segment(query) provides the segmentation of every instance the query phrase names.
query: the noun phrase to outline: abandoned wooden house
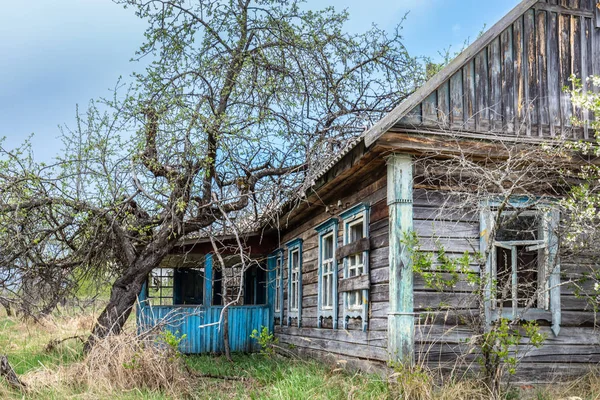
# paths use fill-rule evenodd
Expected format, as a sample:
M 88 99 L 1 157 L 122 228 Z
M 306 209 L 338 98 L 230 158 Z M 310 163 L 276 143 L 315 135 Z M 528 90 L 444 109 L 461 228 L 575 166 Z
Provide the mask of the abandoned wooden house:
M 596 331 L 596 313 L 588 301 L 577 296 L 571 285 L 560 285 L 593 261 L 562 254 L 555 229 L 561 218 L 546 193 L 505 199 L 505 207 L 499 209 L 490 195 L 481 202 L 466 210 L 464 198 L 446 179 L 426 179 L 422 168 L 445 169 L 447 161 L 459 157 L 475 160 L 502 158 L 503 150 L 521 143 L 538 144 L 553 138 L 590 139 L 594 134 L 588 123 L 591 116 L 574 108 L 562 87 L 570 85 L 570 75 L 584 77 L 600 73 L 600 11 L 596 0 L 524 0 L 421 88 L 339 154 L 331 164 L 319 174 L 302 201 L 290 205 L 279 215 L 279 226 L 264 226 L 260 233 L 247 235 L 250 256 L 263 261 L 247 269 L 239 301 L 230 309 L 228 318 L 232 351 L 257 349 L 250 332 L 265 326 L 274 332 L 281 346 L 311 356 L 345 362 L 364 368 L 392 361 L 410 360 L 452 364 L 460 357 L 472 361 L 477 357 L 466 350 L 470 338 L 481 333 L 469 328 L 465 315 L 478 315 L 487 327 L 500 317 L 537 321 L 546 339 L 542 347 L 524 350 L 518 372 L 526 379 L 540 381 L 562 375 L 577 375 L 600 360 L 600 337 Z M 184 315 L 177 329 L 187 337 L 181 344 L 186 352 L 219 352 L 223 345 L 218 323 L 223 308 L 221 278 L 209 240 L 192 240 L 182 244 L 182 254 L 196 254 L 197 261 L 189 257 L 190 269 L 176 260 L 150 275 L 137 315 L 142 323 L 173 313 Z M 450 292 L 437 291 L 414 267 L 413 244 L 422 252 L 443 252 L 450 258 L 471 255 L 470 266 L 484 281 L 483 308 L 471 300 L 477 287 L 460 273 Z M 492 225 L 506 216 L 514 217 L 508 227 L 494 229 Z M 572 125 L 572 115 L 584 120 L 583 126 Z M 487 254 L 482 263 L 472 263 L 479 255 Z M 459 187 L 462 175 L 451 179 Z M 517 287 L 525 281 L 530 289 Z

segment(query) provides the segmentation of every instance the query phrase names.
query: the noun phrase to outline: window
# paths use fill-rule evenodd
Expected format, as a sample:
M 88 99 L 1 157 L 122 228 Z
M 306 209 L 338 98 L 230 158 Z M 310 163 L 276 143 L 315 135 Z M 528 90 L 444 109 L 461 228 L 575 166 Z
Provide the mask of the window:
M 333 308 L 333 286 L 334 282 L 333 277 L 334 256 L 333 252 L 334 244 L 333 232 L 323 237 L 322 241 L 321 258 L 322 274 L 321 307 L 325 310 L 329 310 Z
M 552 322 L 554 333 L 558 334 L 560 327 L 560 268 L 558 260 L 558 238 L 557 233 L 560 214 L 545 203 L 535 208 L 529 200 L 510 202 L 500 216 L 494 205 L 483 209 L 481 224 L 481 252 L 489 254 L 485 269 L 489 276 L 486 291 L 486 315 L 488 322 L 497 318 L 545 319 Z M 494 236 L 489 238 L 490 232 L 494 232 Z
M 275 260 L 275 288 L 274 308 L 276 313 L 279 313 L 281 311 L 282 295 L 281 287 L 282 277 L 282 260 L 279 256 Z
M 266 272 L 263 267 L 256 265 L 252 265 L 244 272 L 244 305 L 259 305 L 266 304 Z
M 364 252 L 359 252 L 359 253 L 348 256 L 347 261 L 347 277 L 350 278 L 364 274 L 364 269 L 365 265 L 364 258 Z M 364 225 L 364 219 L 361 215 L 358 219 L 348 224 L 348 234 L 349 236 L 348 243 L 356 242 L 366 236 Z M 361 291 L 353 291 L 347 293 L 348 299 L 348 309 L 361 310 L 363 303 L 363 296 Z
M 147 285 L 147 291 L 146 296 L 150 304 L 155 306 L 190 305 L 203 305 L 204 283 L 204 268 L 180 268 L 163 267 L 155 268 L 149 275 Z
M 290 260 L 290 266 L 291 276 L 290 307 L 290 311 L 298 311 L 299 297 L 299 288 L 300 266 L 300 255 L 298 249 L 294 249 L 291 253 Z
M 548 309 L 548 295 L 544 261 L 544 254 L 547 248 L 547 244 L 544 238 L 543 217 L 535 211 L 520 212 L 506 212 L 501 215 L 492 250 L 492 268 L 492 272 L 495 277 L 495 302 L 492 304 L 493 308 L 500 307 L 511 307 L 515 310 L 527 307 Z
M 297 326 L 301 328 L 302 300 L 302 239 L 297 239 L 288 243 L 287 242 L 288 254 L 288 326 L 290 326 L 294 317 L 297 321 Z
M 340 283 L 340 292 L 343 292 L 344 312 L 344 328 L 347 329 L 349 320 L 353 318 L 362 319 L 362 329 L 366 331 L 368 324 L 368 304 L 370 283 L 368 262 L 369 258 L 369 206 L 360 203 L 341 214 L 343 222 L 343 241 L 344 245 L 340 250 L 344 265 L 344 278 Z
M 338 267 L 336 255 L 338 236 L 338 222 L 337 218 L 332 218 L 317 227 L 318 237 L 318 246 L 319 250 L 318 259 L 318 327 L 321 328 L 325 320 L 330 319 L 332 328 L 337 330 L 338 306 L 337 286 L 338 282 Z
M 269 296 L 274 296 L 269 302 L 273 304 L 274 318 L 281 325 L 283 325 L 283 282 L 283 254 L 283 250 L 278 249 L 268 257 L 269 285 Z
M 147 288 L 147 299 L 149 300 L 149 304 L 156 306 L 161 305 L 173 305 L 173 289 L 174 285 L 173 278 L 173 268 L 154 268 L 148 277 Z

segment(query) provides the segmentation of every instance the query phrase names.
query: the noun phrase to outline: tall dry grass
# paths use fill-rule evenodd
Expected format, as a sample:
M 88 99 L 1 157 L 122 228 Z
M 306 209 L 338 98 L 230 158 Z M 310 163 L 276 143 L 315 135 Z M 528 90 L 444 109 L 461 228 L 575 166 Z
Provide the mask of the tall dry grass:
M 175 399 L 192 397 L 194 385 L 182 359 L 178 352 L 171 346 L 154 337 L 142 337 L 130 331 L 117 336 L 112 336 L 99 341 L 83 360 L 53 368 L 42 368 L 25 374 L 22 379 L 28 383 L 30 393 L 42 394 L 49 391 L 63 393 L 83 392 L 93 397 L 109 398 L 116 394 L 135 391 L 159 393 Z

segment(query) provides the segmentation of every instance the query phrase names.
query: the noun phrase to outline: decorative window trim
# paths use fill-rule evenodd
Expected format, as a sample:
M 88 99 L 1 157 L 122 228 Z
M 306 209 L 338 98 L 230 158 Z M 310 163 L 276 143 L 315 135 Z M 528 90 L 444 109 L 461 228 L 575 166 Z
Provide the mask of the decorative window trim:
M 297 318 L 297 326 L 301 328 L 302 302 L 302 239 L 296 239 L 286 243 L 288 262 L 288 283 L 287 326 L 291 326 L 293 318 Z M 292 254 L 297 251 L 298 253 L 298 270 L 297 293 L 297 308 L 292 309 L 293 292 L 292 289 Z
M 343 222 L 343 242 L 344 246 L 350 244 L 349 235 L 350 232 L 349 227 L 361 219 L 363 223 L 363 238 L 369 238 L 369 221 L 370 207 L 366 204 L 358 204 L 339 215 Z M 343 319 L 344 329 L 348 329 L 348 323 L 351 318 L 360 318 L 362 321 L 362 330 L 366 332 L 368 327 L 369 289 L 363 289 L 359 291 L 362 295 L 362 304 L 357 307 L 353 307 L 349 306 L 350 293 L 356 291 L 347 291 L 343 293 Z M 362 250 L 363 270 L 361 276 L 369 277 L 369 250 Z M 351 254 L 343 257 L 343 271 L 344 280 L 350 279 L 349 270 L 349 259 L 356 254 Z
M 314 229 L 318 232 L 318 295 L 317 304 L 318 328 L 322 327 L 323 320 L 331 317 L 333 329 L 338 329 L 338 264 L 336 254 L 338 246 L 338 229 L 339 223 L 337 218 L 331 218 Z M 332 308 L 327 308 L 323 307 L 324 282 L 323 259 L 323 240 L 333 234 L 333 247 L 332 274 L 331 278 L 333 283 L 332 288 L 331 298 Z
M 538 285 L 543 284 L 547 287 L 538 300 L 538 304 L 542 303 L 544 307 L 530 308 L 525 313 L 523 308 L 516 307 L 497 309 L 493 287 L 496 271 L 496 246 L 493 246 L 488 255 L 484 272 L 486 280 L 485 291 L 485 315 L 488 326 L 492 321 L 502 318 L 512 319 L 519 318 L 526 320 L 534 318 L 548 320 L 552 325 L 552 332 L 558 337 L 561 321 L 560 277 L 559 242 L 557 232 L 560 220 L 560 212 L 549 202 L 543 202 L 538 199 L 532 199 L 521 197 L 511 198 L 505 205 L 510 208 L 503 212 L 512 213 L 519 209 L 528 209 L 523 211 L 524 215 L 532 213 L 541 217 L 543 239 L 535 241 L 541 243 L 531 243 L 532 247 L 544 249 L 543 269 L 539 278 L 540 273 L 538 269 Z M 501 202 L 490 201 L 483 205 L 480 217 L 480 252 L 484 255 L 491 240 L 495 242 L 495 238 L 490 238 L 490 233 L 496 232 L 495 223 Z M 513 247 L 520 244 L 516 242 L 498 242 L 502 246 Z M 515 305 L 516 298 L 513 292 L 511 298 Z M 513 272 L 513 282 L 516 274 Z
M 279 319 L 279 326 L 283 325 L 284 295 L 283 273 L 284 261 L 284 253 L 283 249 L 278 249 L 271 254 L 268 259 L 269 266 L 269 270 L 271 273 L 271 277 L 270 281 L 272 282 L 273 309 L 274 317 Z M 277 302 L 279 305 L 279 309 L 277 309 Z

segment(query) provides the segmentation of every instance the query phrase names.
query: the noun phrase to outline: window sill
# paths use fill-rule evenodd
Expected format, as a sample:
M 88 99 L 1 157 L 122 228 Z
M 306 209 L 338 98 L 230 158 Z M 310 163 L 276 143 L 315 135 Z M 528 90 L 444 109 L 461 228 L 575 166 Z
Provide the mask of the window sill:
M 527 321 L 546 320 L 544 321 L 552 322 L 552 314 L 549 310 L 533 308 L 528 310 L 524 313 L 524 309 L 519 308 L 517 311 L 517 319 Z M 514 320 L 513 313 L 513 308 L 506 308 L 502 310 L 492 310 L 492 321 L 495 321 L 501 318 L 504 318 L 510 320 Z

